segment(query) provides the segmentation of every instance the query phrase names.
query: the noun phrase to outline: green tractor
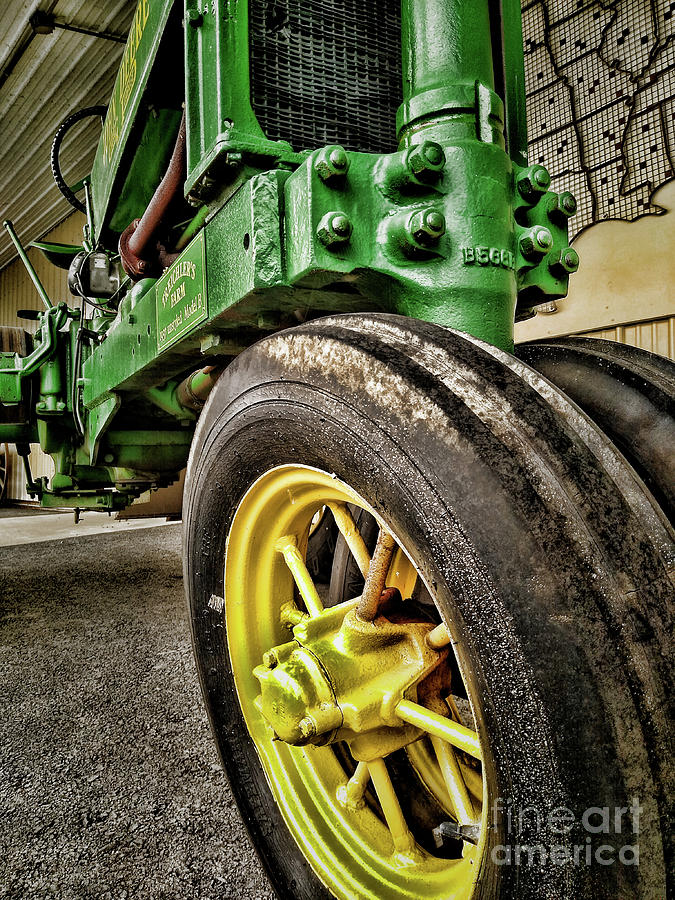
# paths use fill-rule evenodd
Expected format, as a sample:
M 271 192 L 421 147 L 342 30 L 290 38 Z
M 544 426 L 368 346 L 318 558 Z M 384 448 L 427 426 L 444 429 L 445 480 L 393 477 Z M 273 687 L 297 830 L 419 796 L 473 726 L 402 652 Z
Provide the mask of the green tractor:
M 58 185 L 88 220 L 83 246 L 41 245 L 65 269 L 77 304 L 49 297 L 32 273 L 45 305 L 33 338 L 17 327 L 0 354 L 0 442 L 14 442 L 26 461 L 30 443 L 38 441 L 56 465 L 51 479 L 27 477 L 30 490 L 43 506 L 116 511 L 188 470 L 184 504 L 184 573 L 197 665 L 213 732 L 245 823 L 276 891 L 289 898 L 660 898 L 673 895 L 671 735 L 672 673 L 667 649 L 672 636 L 674 366 L 654 356 L 602 341 L 564 340 L 513 348 L 514 322 L 564 294 L 579 259 L 568 243 L 567 222 L 577 206 L 571 193 L 554 193 L 547 169 L 528 163 L 519 0 L 348 0 L 139 0 L 91 175 L 80 200 L 60 176 L 58 147 L 69 126 L 102 108 L 79 111 L 59 129 L 51 157 Z

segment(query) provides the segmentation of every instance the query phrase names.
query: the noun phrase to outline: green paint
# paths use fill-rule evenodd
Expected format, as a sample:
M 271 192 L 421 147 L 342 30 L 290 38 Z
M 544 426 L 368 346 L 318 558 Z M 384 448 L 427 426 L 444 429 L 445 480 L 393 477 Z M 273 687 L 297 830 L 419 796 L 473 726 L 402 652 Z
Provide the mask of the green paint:
M 155 286 L 157 352 L 161 352 L 174 344 L 208 317 L 204 234 L 201 232 L 160 279 Z
M 159 40 L 175 0 L 139 0 L 110 101 L 92 171 L 92 197 L 96 238 L 100 236 L 112 203 L 112 190 L 119 173 L 119 169 L 159 45 Z
M 183 189 L 198 210 L 182 209 L 181 257 L 157 280 L 144 279 L 119 298 L 119 306 L 82 323 L 104 339 L 83 341 L 79 388 L 84 437 L 80 441 L 72 413 L 73 364 L 80 313 L 60 304 L 42 314 L 35 350 L 24 360 L 0 352 L 0 400 L 11 409 L 11 420 L 0 427 L 0 439 L 38 439 L 55 461 L 53 483 L 41 485 L 43 502 L 117 509 L 143 490 L 170 482 L 187 459 L 195 419 L 175 399 L 176 386 L 188 374 L 211 362 L 222 364 L 265 334 L 317 315 L 344 312 L 389 311 L 456 328 L 507 350 L 512 350 L 514 317 L 526 317 L 534 305 L 563 296 L 577 260 L 566 244 L 570 198 L 550 191 L 550 179 L 539 167 L 527 167 L 521 29 L 519 0 L 402 0 L 403 101 L 397 115 L 399 150 L 388 154 L 349 152 L 336 145 L 298 154 L 284 141 L 268 141 L 250 106 L 248 0 L 185 0 L 187 176 Z M 92 173 L 95 234 L 111 254 L 119 232 L 144 211 L 171 154 L 180 116 L 175 97 L 162 104 L 160 79 L 149 77 L 172 7 L 172 0 L 140 0 Z M 74 249 L 44 246 L 59 263 Z M 507 75 L 502 99 L 498 94 L 502 55 Z M 504 46 L 495 54 L 491 35 L 502 32 Z M 505 18 L 500 28 L 493 18 L 501 7 Z M 173 49 L 175 15 L 166 47 Z

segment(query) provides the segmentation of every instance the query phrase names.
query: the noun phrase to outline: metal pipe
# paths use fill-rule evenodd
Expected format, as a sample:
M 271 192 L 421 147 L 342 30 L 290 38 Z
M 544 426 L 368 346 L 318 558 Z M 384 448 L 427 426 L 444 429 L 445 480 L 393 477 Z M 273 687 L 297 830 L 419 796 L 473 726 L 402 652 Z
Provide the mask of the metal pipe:
M 177 139 L 168 168 L 141 218 L 128 241 L 128 248 L 134 256 L 142 257 L 144 251 L 150 242 L 169 206 L 182 184 L 185 177 L 186 157 L 186 135 L 185 112 L 183 113 Z
M 451 3 L 446 0 L 402 0 L 402 33 L 403 101 L 398 120 L 399 132 L 418 119 L 439 113 L 444 109 L 472 109 L 476 81 L 493 90 L 494 82 L 490 21 L 488 0 L 455 0 Z
M 10 220 L 5 220 L 3 224 L 15 246 L 20 257 L 45 307 L 48 309 L 54 307 L 42 284 L 23 247 L 16 233 Z
M 176 398 L 181 407 L 197 411 L 201 410 L 223 369 L 219 366 L 207 366 L 190 374 L 176 388 Z

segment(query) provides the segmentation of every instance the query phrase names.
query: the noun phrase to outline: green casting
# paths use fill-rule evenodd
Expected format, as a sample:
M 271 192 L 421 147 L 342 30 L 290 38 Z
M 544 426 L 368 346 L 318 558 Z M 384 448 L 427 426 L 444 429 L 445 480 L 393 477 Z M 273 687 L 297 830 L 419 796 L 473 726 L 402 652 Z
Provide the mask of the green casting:
M 522 35 L 518 0 L 401 0 L 402 92 L 396 123 L 398 146 L 388 153 L 362 152 L 335 145 L 306 148 L 266 137 L 251 102 L 248 3 L 244 0 L 140 0 L 110 104 L 92 174 L 94 246 L 83 255 L 45 244 L 52 260 L 71 262 L 71 282 L 83 293 L 83 285 L 105 285 L 79 312 L 60 303 L 43 312 L 34 349 L 24 360 L 0 350 L 0 441 L 38 440 L 55 460 L 55 477 L 38 485 L 43 504 L 117 509 L 144 491 L 170 482 L 184 465 L 201 400 L 186 406 L 184 384 L 199 386 L 203 398 L 218 371 L 263 334 L 325 313 L 382 310 L 451 326 L 510 352 L 515 319 L 530 315 L 534 306 L 563 296 L 578 260 L 567 239 L 567 221 L 577 208 L 572 194 L 551 192 L 548 171 L 527 164 Z M 143 280 L 118 276 L 117 243 L 121 232 L 143 214 L 167 166 L 179 131 L 184 100 L 186 131 L 183 197 L 174 197 L 163 214 L 161 240 L 147 252 L 159 254 Z M 168 60 L 185 67 L 182 81 L 158 73 Z

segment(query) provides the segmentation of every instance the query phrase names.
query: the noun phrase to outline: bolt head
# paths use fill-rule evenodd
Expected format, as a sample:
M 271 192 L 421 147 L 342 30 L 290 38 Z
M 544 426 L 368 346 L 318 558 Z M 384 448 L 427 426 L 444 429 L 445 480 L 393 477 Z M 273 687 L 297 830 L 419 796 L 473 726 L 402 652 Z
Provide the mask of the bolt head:
M 279 661 L 278 656 L 276 650 L 272 649 L 263 653 L 263 664 L 269 669 L 273 669 L 278 665 Z
M 298 727 L 301 736 L 303 740 L 308 740 L 316 735 L 316 726 L 313 720 L 309 717 L 305 717 L 299 722 Z
M 411 218 L 409 224 L 409 232 L 416 242 L 423 244 L 427 246 L 437 242 L 445 232 L 446 228 L 445 216 L 438 210 L 433 208 L 429 208 L 416 212 Z
M 551 249 L 553 242 L 553 238 L 551 232 L 547 228 L 540 226 L 535 226 L 522 234 L 519 240 L 519 245 L 520 251 L 524 259 L 531 262 L 538 262 Z
M 348 216 L 341 212 L 329 212 L 321 220 L 317 228 L 317 235 L 320 241 L 329 249 L 337 249 L 340 245 L 344 245 L 349 241 L 353 228 Z
M 551 272 L 557 277 L 564 278 L 578 270 L 579 266 L 579 257 L 577 252 L 573 248 L 569 247 L 561 251 L 557 259 L 553 260 L 550 265 Z
M 569 192 L 563 192 L 560 196 L 560 207 L 569 217 L 575 214 L 577 210 L 577 202 L 574 196 Z
M 546 193 L 550 186 L 551 180 L 549 173 L 543 166 L 537 165 L 529 167 L 521 172 L 517 178 L 517 186 L 519 192 L 524 199 L 531 203 L 536 203 L 543 194 Z
M 316 157 L 314 165 L 315 170 L 323 182 L 337 181 L 346 174 L 349 167 L 349 158 L 344 148 L 338 145 L 334 145 L 323 149 Z
M 438 180 L 441 176 L 445 161 L 445 155 L 442 147 L 434 141 L 424 141 L 416 146 L 415 144 L 407 153 L 407 164 L 410 171 L 417 180 L 428 183 Z

